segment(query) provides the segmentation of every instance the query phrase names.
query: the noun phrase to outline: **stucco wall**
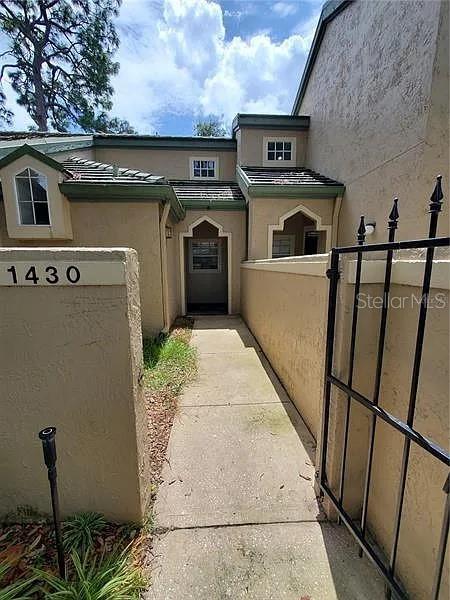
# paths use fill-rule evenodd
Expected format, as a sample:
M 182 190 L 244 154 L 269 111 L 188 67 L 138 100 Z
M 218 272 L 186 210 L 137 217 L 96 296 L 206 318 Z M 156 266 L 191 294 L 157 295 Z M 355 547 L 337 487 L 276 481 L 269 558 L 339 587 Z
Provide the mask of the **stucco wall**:
M 325 315 L 327 298 L 327 280 L 324 274 L 327 258 L 322 257 L 319 261 L 323 263 L 322 276 L 314 276 L 249 268 L 245 262 L 241 269 L 241 312 L 245 320 L 305 421 L 313 436 L 317 438 L 320 427 L 320 411 L 322 390 L 326 319 Z
M 174 231 L 177 239 L 177 248 L 178 256 L 180 256 L 180 233 L 188 233 L 190 226 L 198 220 L 206 217 L 212 219 L 216 224 L 223 226 L 223 233 L 231 233 L 231 264 L 229 268 L 231 267 L 231 306 L 230 313 L 239 313 L 240 309 L 240 265 L 246 256 L 246 215 L 245 211 L 218 211 L 210 210 L 206 211 L 196 210 L 188 210 L 184 220 L 176 224 Z M 178 266 L 179 279 L 178 290 L 181 290 L 181 278 L 180 267 Z M 180 265 L 179 258 L 178 265 Z
M 252 166 L 263 166 L 265 148 L 264 141 L 264 137 L 278 137 L 283 138 L 287 137 L 296 139 L 296 166 L 301 167 L 305 165 L 305 159 L 307 144 L 307 131 L 297 131 L 267 129 L 247 128 L 243 127 L 236 134 L 238 154 L 237 159 L 239 165 Z M 274 163 L 273 167 L 277 167 L 277 163 Z
M 271 261 L 245 262 L 242 267 L 242 314 L 314 436 L 320 441 L 326 325 L 327 281 L 324 267 L 320 277 L 306 274 L 311 257 Z M 443 515 L 445 496 L 442 490 L 448 472 L 444 466 L 412 443 L 397 561 L 397 573 L 411 597 L 423 600 L 430 598 Z M 424 264 L 405 260 L 405 264 L 395 265 L 387 327 L 379 406 L 406 421 Z M 447 289 L 432 287 L 427 322 L 414 429 L 448 449 L 450 380 L 449 375 L 449 262 L 441 261 L 434 266 L 435 272 L 441 269 Z M 371 491 L 369 499 L 368 529 L 386 554 L 390 555 L 404 437 L 378 419 L 376 431 Z M 382 297 L 383 287 L 378 277 L 376 282 L 362 284 L 361 291 L 353 381 L 353 388 L 372 399 L 376 365 L 380 312 L 369 298 Z M 368 451 L 369 429 L 371 419 L 370 412 L 352 400 L 343 506 L 355 520 L 360 520 Z M 354 287 L 347 278 L 347 264 L 341 264 L 333 373 L 347 382 L 349 347 Z M 327 475 L 330 486 L 337 495 L 339 487 L 346 396 L 333 390 L 331 407 Z M 448 552 L 440 598 L 449 597 Z M 404 278 L 406 273 L 414 273 L 415 285 L 400 285 L 395 277 Z M 363 272 L 369 278 L 370 266 L 363 266 Z M 326 257 L 318 256 L 316 260 L 326 263 Z
M 449 145 L 448 128 L 449 106 L 448 71 L 448 2 L 426 1 L 374 1 L 358 0 L 350 5 L 328 24 L 299 112 L 311 116 L 306 160 L 307 166 L 343 182 L 346 187 L 340 218 L 339 245 L 354 242 L 359 215 L 364 214 L 378 223 L 373 241 L 386 240 L 386 223 L 394 195 L 400 197 L 401 237 L 407 239 L 426 235 L 428 202 L 436 175 L 443 174 L 446 198 L 449 190 Z M 449 235 L 449 215 L 447 203 L 439 228 L 439 235 Z
M 111 285 L 0 287 L 0 410 L 2 423 L 0 441 L 0 514 L 14 510 L 20 505 L 28 505 L 47 513 L 51 511 L 47 475 L 37 434 L 45 426 L 57 426 L 58 477 L 61 509 L 64 516 L 79 511 L 98 511 L 115 520 L 142 521 L 148 493 L 144 449 L 146 425 L 142 394 L 138 381 L 142 366 L 142 345 L 139 303 L 139 281 L 137 255 L 132 250 L 0 249 L 0 265 L 24 261 L 33 265 L 39 260 L 57 267 L 62 260 L 77 264 L 83 276 L 83 262 L 92 261 L 104 264 L 113 263 L 123 272 L 123 283 Z M 103 268 L 96 266 L 99 280 L 105 277 Z
M 116 148 L 96 147 L 95 152 L 95 159 L 99 161 L 145 171 L 164 176 L 169 179 L 190 180 L 190 157 L 219 157 L 219 180 L 235 181 L 236 159 L 236 151 L 199 150 L 157 149 L 142 148 L 138 149 L 124 147 Z
M 144 335 L 155 335 L 163 328 L 162 289 L 161 277 L 158 203 L 124 202 L 93 202 L 70 202 L 70 209 L 73 237 L 71 241 L 31 240 L 20 241 L 9 238 L 5 229 L 3 203 L 0 203 L 0 240 L 3 246 L 21 246 L 25 247 L 48 246 L 56 246 L 115 247 L 119 246 L 130 247 L 137 251 L 140 265 L 140 282 L 142 321 Z
M 330 226 L 330 246 L 332 231 L 333 215 L 335 199 L 297 199 L 275 198 L 252 198 L 249 204 L 249 241 L 248 243 L 250 259 L 260 259 L 269 258 L 268 253 L 268 247 L 269 225 L 278 225 L 280 217 L 299 206 L 302 206 L 321 218 L 323 226 Z

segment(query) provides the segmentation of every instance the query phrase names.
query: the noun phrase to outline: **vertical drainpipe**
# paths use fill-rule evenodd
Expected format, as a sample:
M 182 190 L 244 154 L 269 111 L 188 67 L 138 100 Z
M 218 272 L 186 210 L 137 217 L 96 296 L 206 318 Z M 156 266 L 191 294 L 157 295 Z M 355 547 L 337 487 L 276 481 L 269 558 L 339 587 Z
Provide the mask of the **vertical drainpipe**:
M 160 220 L 160 243 L 161 265 L 162 298 L 163 318 L 163 332 L 168 332 L 170 327 L 168 303 L 168 284 L 167 261 L 166 227 L 168 217 L 170 210 L 170 202 L 166 201 L 164 205 Z
M 333 214 L 331 247 L 337 246 L 338 238 L 338 234 L 339 218 L 340 212 L 343 196 L 339 195 L 340 196 L 336 196 L 334 206 Z

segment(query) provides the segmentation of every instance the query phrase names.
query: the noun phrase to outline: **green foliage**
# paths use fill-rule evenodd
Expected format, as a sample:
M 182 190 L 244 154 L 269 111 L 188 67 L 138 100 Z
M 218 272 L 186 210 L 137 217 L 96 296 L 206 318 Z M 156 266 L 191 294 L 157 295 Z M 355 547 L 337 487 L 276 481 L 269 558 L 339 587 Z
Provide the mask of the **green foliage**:
M 112 58 L 120 42 L 113 21 L 118 14 L 121 0 L 0 0 L 0 28 L 8 40 L 8 47 L 3 56 L 7 57 L 0 71 L 0 82 L 7 71 L 12 87 L 18 95 L 18 103 L 26 108 L 39 130 L 46 131 L 49 125 L 59 131 L 78 126 L 88 131 L 93 130 L 99 118 L 110 128 L 117 126 L 123 127 L 123 122 L 109 121 L 105 116 L 112 106 L 111 98 L 113 90 L 109 80 L 118 72 L 119 66 Z M 1 98 L 4 121 L 11 116 L 6 113 Z
M 35 590 L 36 576 L 34 575 L 23 577 L 12 582 L 10 582 L 9 577 L 15 566 L 16 560 L 11 560 L 9 556 L 5 554 L 5 556 L 0 557 L 0 600 L 27 600 L 33 598 Z
M 46 523 L 49 519 L 49 515 L 40 512 L 32 506 L 28 505 L 19 505 L 15 510 L 1 517 L 0 518 L 0 523 L 13 523 L 17 524 L 38 523 Z
M 166 391 L 174 395 L 178 394 L 185 383 L 190 380 L 195 372 L 196 364 L 196 350 L 190 345 L 188 340 L 181 330 L 176 330 L 170 336 L 162 335 L 152 339 L 144 339 L 143 344 L 144 365 L 145 373 L 145 384 L 153 391 Z
M 41 570 L 35 570 L 36 574 L 44 583 L 42 590 L 42 597 L 47 600 L 138 600 L 140 593 L 145 587 L 145 582 L 139 569 L 134 565 L 128 548 L 119 553 L 114 553 L 97 558 L 93 557 L 87 552 L 82 560 L 76 551 L 72 553 L 71 558 L 73 565 L 72 574 L 66 581 L 57 576 Z
M 91 548 L 97 536 L 101 534 L 107 523 L 104 517 L 100 514 L 93 512 L 85 512 L 73 516 L 67 519 L 63 524 L 63 539 L 64 547 L 70 552 L 75 551 L 83 555 Z
M 227 135 L 227 131 L 222 122 L 216 117 L 211 116 L 206 119 L 202 121 L 197 122 L 194 128 L 194 136 L 211 137 L 223 137 Z

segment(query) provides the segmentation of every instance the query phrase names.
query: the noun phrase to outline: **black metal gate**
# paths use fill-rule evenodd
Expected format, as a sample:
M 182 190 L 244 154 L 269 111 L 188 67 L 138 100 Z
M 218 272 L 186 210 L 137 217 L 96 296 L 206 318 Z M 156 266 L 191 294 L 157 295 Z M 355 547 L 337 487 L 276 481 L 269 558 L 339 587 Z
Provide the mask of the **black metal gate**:
M 359 226 L 356 246 L 333 248 L 331 252 L 331 263 L 327 274 L 329 281 L 328 313 L 320 467 L 318 475 L 321 490 L 331 501 L 339 515 L 360 546 L 360 557 L 364 551 L 384 577 L 387 587 L 387 597 L 409 598 L 396 576 L 396 562 L 411 444 L 417 444 L 437 460 L 449 466 L 450 458 L 448 452 L 414 428 L 415 412 L 434 255 L 435 249 L 450 246 L 450 237 L 436 237 L 438 217 L 441 210 L 443 195 L 439 176 L 430 201 L 430 221 L 428 238 L 409 241 L 394 241 L 399 217 L 396 198 L 388 222 L 388 243 L 365 244 L 365 225 L 363 216 Z M 379 402 L 393 259 L 394 251 L 409 249 L 426 249 L 425 265 L 409 396 L 408 413 L 405 422 L 382 408 Z M 391 551 L 388 559 L 383 559 L 367 535 L 367 525 L 368 503 L 371 486 L 372 468 L 376 427 L 379 418 L 402 434 L 403 451 L 398 489 L 391 492 L 398 494 Z M 368 398 L 353 388 L 355 349 L 357 331 L 359 299 L 363 258 L 368 253 L 386 253 L 383 300 L 380 312 L 379 332 L 373 396 Z M 356 521 L 344 510 L 343 501 L 349 436 L 350 410 L 352 403 L 358 403 L 370 412 L 370 429 L 361 518 Z M 344 382 L 333 374 L 333 360 L 340 256 L 354 253 L 357 257 L 347 378 Z M 327 460 L 331 394 L 334 387 L 346 394 L 339 402 L 344 402 L 344 430 L 338 489 L 333 492 L 327 477 Z M 444 515 L 432 594 L 433 600 L 438 600 L 449 529 L 449 482 L 448 478 L 443 490 Z

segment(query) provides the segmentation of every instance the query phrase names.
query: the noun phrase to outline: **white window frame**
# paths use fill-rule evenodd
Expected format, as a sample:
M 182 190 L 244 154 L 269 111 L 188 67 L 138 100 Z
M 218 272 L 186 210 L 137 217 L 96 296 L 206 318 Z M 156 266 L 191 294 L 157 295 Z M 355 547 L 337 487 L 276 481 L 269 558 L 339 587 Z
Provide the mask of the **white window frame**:
M 216 238 L 190 238 L 189 243 L 189 273 L 192 274 L 222 273 L 222 245 L 219 237 Z M 193 260 L 193 244 L 197 241 L 217 241 L 218 255 L 217 269 L 194 269 Z
M 219 179 L 219 158 L 216 156 L 197 156 L 193 157 L 190 157 L 189 162 L 190 160 L 190 179 L 193 180 L 214 181 Z M 215 165 L 214 170 L 214 177 L 210 177 L 194 176 L 194 161 L 214 161 Z
M 277 233 L 273 232 L 272 247 L 272 256 L 268 258 L 286 258 L 284 257 L 278 257 L 274 256 L 274 243 L 276 239 L 284 239 L 282 238 L 289 240 L 290 250 L 290 254 L 287 256 L 294 256 L 295 254 L 295 244 L 296 236 L 295 234 L 291 234 Z
M 272 137 L 263 136 L 263 166 L 270 166 L 274 167 L 279 166 L 296 166 L 296 138 L 294 137 L 270 136 Z M 284 142 L 291 142 L 291 160 L 268 160 L 268 146 L 269 142 Z
M 39 227 L 48 228 L 52 226 L 48 185 L 48 178 L 46 174 L 31 166 L 25 166 L 13 174 L 13 185 L 15 196 L 17 216 L 17 222 L 20 227 Z M 19 192 L 17 184 L 17 178 L 22 172 L 31 170 L 37 172 L 41 177 L 45 178 L 47 201 L 46 201 L 48 213 L 48 223 L 23 223 L 20 210 Z M 29 174 L 28 179 L 30 186 L 30 195 L 34 221 L 36 219 L 34 204 L 35 203 L 33 193 L 31 186 L 31 178 Z M 24 176 L 20 179 L 26 179 Z

